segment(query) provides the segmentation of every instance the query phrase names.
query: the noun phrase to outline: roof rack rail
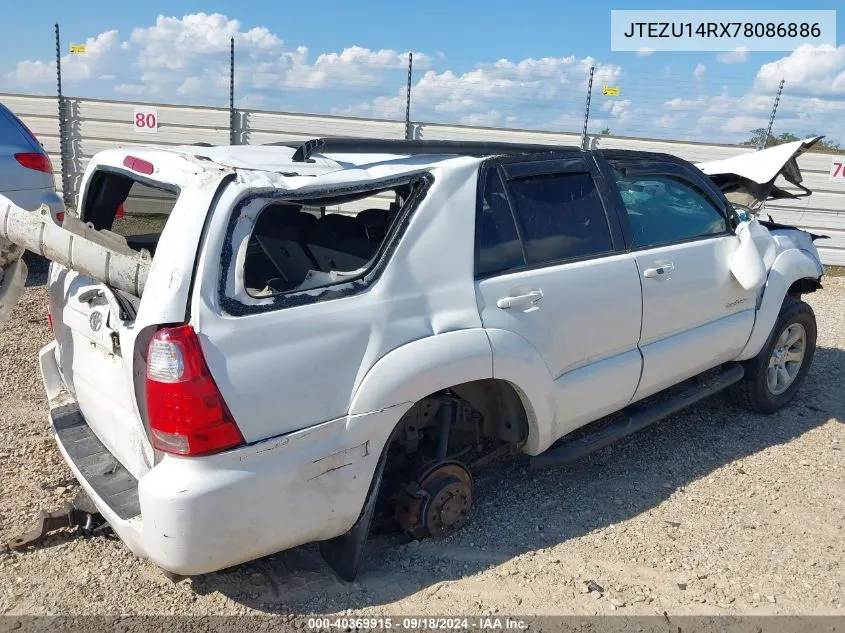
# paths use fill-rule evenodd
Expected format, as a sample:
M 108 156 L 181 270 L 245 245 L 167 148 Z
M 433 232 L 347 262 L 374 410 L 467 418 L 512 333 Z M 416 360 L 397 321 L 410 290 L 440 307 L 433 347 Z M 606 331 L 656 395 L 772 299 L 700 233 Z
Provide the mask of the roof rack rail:
M 327 137 L 298 142 L 287 141 L 270 143 L 267 145 L 292 147 L 296 150 L 292 158 L 292 162 L 305 162 L 315 153 L 389 153 L 414 155 L 433 154 L 449 154 L 479 156 L 502 154 L 518 154 L 545 153 L 579 149 L 573 146 L 474 141 L 431 140 L 378 139 L 343 137 Z

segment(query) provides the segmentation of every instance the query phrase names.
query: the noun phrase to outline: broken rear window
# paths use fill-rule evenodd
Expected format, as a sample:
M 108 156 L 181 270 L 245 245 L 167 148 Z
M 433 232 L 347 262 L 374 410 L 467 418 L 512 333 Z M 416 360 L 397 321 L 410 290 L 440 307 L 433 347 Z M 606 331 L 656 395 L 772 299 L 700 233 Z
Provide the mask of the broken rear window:
M 153 255 L 161 234 L 178 197 L 178 191 L 141 182 L 125 175 L 101 170 L 93 175 L 85 196 L 82 218 L 87 222 L 92 223 L 97 230 L 107 229 L 125 237 L 129 246 L 136 250 L 146 249 Z

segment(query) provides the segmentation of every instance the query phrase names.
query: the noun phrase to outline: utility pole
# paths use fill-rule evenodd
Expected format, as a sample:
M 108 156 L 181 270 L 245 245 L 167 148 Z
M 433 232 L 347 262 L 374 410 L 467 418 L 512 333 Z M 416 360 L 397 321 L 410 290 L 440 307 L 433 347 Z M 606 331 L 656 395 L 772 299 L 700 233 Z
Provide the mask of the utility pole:
M 773 107 L 763 143 L 762 147 L 757 149 L 765 149 L 768 145 L 774 120 L 775 120 L 776 113 L 784 84 L 784 79 L 781 79 L 774 102 Z
M 412 80 L 413 52 L 409 52 L 409 57 L 407 81 L 406 96 L 405 130 L 405 140 L 411 140 L 412 136 L 412 132 L 410 118 L 411 94 Z
M 591 67 L 589 78 L 585 112 L 583 129 L 581 139 L 581 149 L 587 149 L 587 131 L 590 111 L 591 95 L 595 67 Z

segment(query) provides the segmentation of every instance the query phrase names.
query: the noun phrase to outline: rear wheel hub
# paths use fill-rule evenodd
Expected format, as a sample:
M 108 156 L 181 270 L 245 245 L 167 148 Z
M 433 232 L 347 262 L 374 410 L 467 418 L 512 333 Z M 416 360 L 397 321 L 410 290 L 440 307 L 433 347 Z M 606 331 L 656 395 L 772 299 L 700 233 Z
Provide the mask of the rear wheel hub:
M 470 474 L 463 464 L 453 461 L 443 461 L 427 468 L 397 496 L 394 516 L 407 534 L 418 540 L 429 536 L 444 537 L 453 534 L 467 522 L 471 514 L 473 498 L 473 482 Z

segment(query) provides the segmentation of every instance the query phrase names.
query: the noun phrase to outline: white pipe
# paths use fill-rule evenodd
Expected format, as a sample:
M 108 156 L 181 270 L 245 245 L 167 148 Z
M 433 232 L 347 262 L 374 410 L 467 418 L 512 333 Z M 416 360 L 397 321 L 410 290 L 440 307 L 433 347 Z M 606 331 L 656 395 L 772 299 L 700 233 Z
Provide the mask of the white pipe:
M 66 213 L 63 226 L 56 225 L 46 204 L 36 211 L 29 211 L 14 204 L 0 194 L 0 237 L 59 264 L 138 297 L 142 295 L 152 262 L 148 251 L 139 252 L 130 248 L 123 237 L 109 231 L 98 231 Z M 0 245 L 0 260 L 4 259 L 5 250 Z

